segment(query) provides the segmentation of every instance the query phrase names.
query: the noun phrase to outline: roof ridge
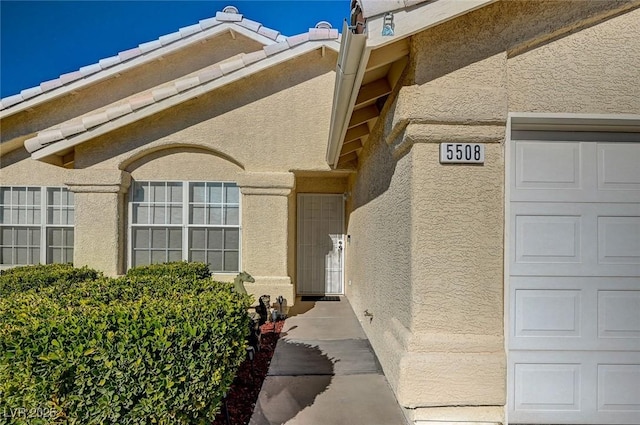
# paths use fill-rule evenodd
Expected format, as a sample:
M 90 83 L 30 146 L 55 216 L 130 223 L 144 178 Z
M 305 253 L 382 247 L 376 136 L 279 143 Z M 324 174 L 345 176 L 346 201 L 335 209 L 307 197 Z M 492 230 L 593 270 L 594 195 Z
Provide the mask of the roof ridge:
M 57 78 L 42 82 L 37 86 L 25 89 L 19 93 L 0 99 L 0 111 L 4 110 L 28 100 L 63 86 L 100 72 L 117 65 L 131 60 L 145 54 L 156 51 L 164 47 L 224 23 L 237 25 L 269 39 L 276 43 L 281 43 L 292 37 L 284 36 L 278 31 L 264 26 L 260 23 L 246 18 L 233 7 L 226 7 L 221 11 L 216 12 L 215 17 L 203 19 L 196 24 L 180 28 L 175 32 L 160 36 L 158 39 L 142 43 L 136 47 L 120 52 L 113 56 L 101 59 L 96 63 L 84 66 L 77 70 L 61 75 Z M 312 30 L 326 31 L 321 34 L 314 34 L 312 40 L 320 40 L 334 35 L 326 32 L 335 31 L 335 36 L 330 38 L 338 38 L 337 30 L 332 30 L 313 28 L 307 33 L 303 33 L 298 35 L 310 34 Z

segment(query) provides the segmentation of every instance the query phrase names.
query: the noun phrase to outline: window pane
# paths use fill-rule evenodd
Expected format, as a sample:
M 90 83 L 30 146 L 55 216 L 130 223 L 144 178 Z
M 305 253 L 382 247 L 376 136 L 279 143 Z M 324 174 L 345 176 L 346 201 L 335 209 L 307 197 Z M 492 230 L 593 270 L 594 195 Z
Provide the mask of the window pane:
M 169 202 L 180 203 L 184 202 L 183 201 L 182 196 L 182 190 L 183 186 L 182 183 L 178 182 L 167 183 L 169 196 L 168 199 Z
M 12 245 L 13 243 L 13 228 L 9 227 L 3 227 L 0 231 L 0 245 Z
M 30 188 L 28 189 L 29 193 L 29 197 L 28 195 L 29 203 L 32 205 L 40 205 L 41 201 L 41 197 L 40 195 L 41 193 L 40 188 Z
M 138 224 L 148 224 L 148 218 L 149 208 L 148 206 L 140 205 L 135 205 L 134 203 L 133 208 L 133 215 L 132 219 L 133 223 Z
M 235 229 L 225 229 L 225 235 L 224 248 L 227 249 L 238 249 L 239 247 L 239 230 Z
M 48 245 L 51 246 L 55 246 L 59 247 L 62 246 L 63 236 L 63 230 L 58 228 L 59 229 L 49 229 L 48 241 Z
M 149 251 L 145 250 L 136 250 L 135 252 L 134 250 L 133 262 L 134 262 L 133 266 L 139 266 L 148 265 L 149 263 Z
M 225 224 L 228 225 L 238 225 L 239 223 L 239 208 L 237 207 L 225 207 Z
M 24 228 L 16 228 L 15 231 L 15 245 L 23 246 L 27 246 L 28 244 L 28 230 L 30 229 Z
M 156 203 L 161 202 L 165 202 L 166 198 L 165 194 L 166 192 L 166 188 L 165 183 L 161 182 L 150 182 L 151 190 L 151 201 Z
M 63 261 L 66 263 L 73 262 L 73 248 L 65 248 L 64 250 L 65 256 Z
M 150 246 L 149 235 L 150 230 L 147 228 L 133 228 L 132 233 L 133 239 L 132 244 L 134 248 L 147 248 Z
M 151 229 L 151 233 L 152 237 L 151 246 L 153 248 L 167 248 L 167 229 Z
M 69 228 L 65 229 L 65 244 L 63 244 L 67 247 L 74 247 L 74 229 L 72 228 Z
M 38 207 L 33 208 L 33 207 L 29 209 L 28 224 L 41 224 L 41 209 Z
M 209 183 L 208 186 L 208 198 L 207 202 L 210 203 L 221 203 L 223 202 L 222 197 L 222 184 L 220 183 Z
M 140 202 L 149 201 L 148 188 L 148 184 L 140 182 L 134 182 L 133 191 L 133 202 Z
M 190 197 L 189 201 L 196 203 L 205 203 L 205 183 L 190 183 Z
M 26 188 L 13 188 L 12 193 L 12 198 L 11 203 L 14 205 L 18 205 L 23 204 L 27 201 L 24 195 Z M 22 202 L 21 200 L 22 197 Z
M 238 252 L 236 251 L 225 251 L 224 254 L 224 271 L 231 272 L 239 271 L 238 270 Z
M 226 184 L 225 187 L 225 202 L 228 203 L 236 203 L 236 205 L 239 201 L 239 192 L 238 187 L 234 184 Z
M 47 262 L 50 263 L 59 263 L 63 262 L 63 260 L 62 256 L 63 252 L 62 248 L 49 248 L 48 251 L 48 255 Z
M 11 204 L 11 188 L 9 187 L 0 187 L 0 203 L 3 204 L 7 205 Z
M 166 252 L 164 250 L 162 251 L 151 251 L 151 263 L 163 263 L 168 261 Z
M 166 224 L 165 207 L 164 205 L 160 205 L 162 206 L 157 206 L 151 207 L 152 211 L 152 218 L 151 222 L 154 224 Z
M 13 260 L 12 255 L 13 252 L 12 248 L 2 248 L 0 251 L 0 264 L 5 264 L 5 265 L 9 264 L 13 264 Z
M 61 197 L 62 193 L 60 189 L 55 188 L 51 188 L 49 189 L 48 190 L 48 205 L 61 205 L 62 201 Z
M 207 249 L 215 249 L 219 250 L 223 249 L 223 229 L 209 229 L 208 234 L 208 240 Z
M 168 261 L 181 261 L 182 259 L 182 251 L 180 250 L 171 250 L 173 251 L 169 251 L 169 254 Z
M 65 209 L 67 210 L 63 210 L 63 218 L 62 220 L 63 224 L 72 225 L 74 225 L 75 221 L 74 217 L 75 219 L 74 209 Z
M 13 222 L 16 224 L 25 224 L 27 223 L 26 216 L 26 209 L 24 208 L 19 208 L 13 212 L 17 212 L 17 216 L 13 216 L 15 217 Z
M 10 210 L 8 207 L 0 206 L 0 223 L 5 224 L 10 224 L 10 219 L 11 215 L 10 214 Z
M 51 224 L 60 224 L 61 222 L 61 212 L 59 208 L 53 207 L 49 207 L 48 210 L 48 223 Z
M 191 209 L 190 214 L 190 223 L 188 224 L 204 224 L 205 208 L 204 206 L 191 206 L 190 209 Z
M 209 219 L 208 224 L 214 225 L 218 225 L 222 224 L 222 208 L 220 207 L 209 207 L 209 212 L 208 217 Z
M 205 249 L 205 237 L 206 229 L 191 229 L 190 238 L 190 249 Z
M 190 254 L 190 261 L 195 262 L 206 262 L 205 253 L 205 251 L 197 250 L 192 250 Z
M 181 224 L 182 222 L 182 206 L 180 205 L 178 206 L 172 206 L 168 207 L 169 209 L 170 215 L 170 219 L 169 223 L 174 224 Z
M 28 258 L 28 249 L 26 248 L 15 248 L 16 260 L 16 264 L 27 264 L 29 263 Z
M 208 263 L 210 266 L 211 271 L 218 272 L 223 271 L 222 264 L 222 252 L 220 251 L 209 251 L 207 254 Z
M 30 245 L 35 246 L 39 246 L 40 244 L 40 228 L 30 228 L 29 231 L 30 241 Z
M 168 229 L 169 237 L 169 243 L 168 247 L 171 248 L 181 250 L 182 246 L 182 229 Z

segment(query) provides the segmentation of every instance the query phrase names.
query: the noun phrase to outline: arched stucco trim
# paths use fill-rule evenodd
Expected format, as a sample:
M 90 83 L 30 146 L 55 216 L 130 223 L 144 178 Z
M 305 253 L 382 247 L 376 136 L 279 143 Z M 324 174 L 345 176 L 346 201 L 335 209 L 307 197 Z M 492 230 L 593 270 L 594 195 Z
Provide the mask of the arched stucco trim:
M 146 163 L 155 159 L 178 152 L 185 152 L 204 153 L 218 157 L 235 165 L 244 171 L 245 168 L 243 164 L 231 156 L 220 151 L 207 146 L 191 143 L 174 143 L 167 145 L 163 145 L 145 148 L 132 153 L 132 155 L 120 161 L 118 165 L 119 169 L 124 171 L 131 172 Z

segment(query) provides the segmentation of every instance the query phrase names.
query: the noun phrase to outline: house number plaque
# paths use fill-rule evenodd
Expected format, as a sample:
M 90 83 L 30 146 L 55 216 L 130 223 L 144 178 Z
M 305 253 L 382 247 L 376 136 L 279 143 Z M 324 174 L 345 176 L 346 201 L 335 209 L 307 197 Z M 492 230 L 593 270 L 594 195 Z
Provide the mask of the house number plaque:
M 480 164 L 484 164 L 485 153 L 484 150 L 484 144 L 464 143 L 440 143 L 440 163 L 461 163 Z

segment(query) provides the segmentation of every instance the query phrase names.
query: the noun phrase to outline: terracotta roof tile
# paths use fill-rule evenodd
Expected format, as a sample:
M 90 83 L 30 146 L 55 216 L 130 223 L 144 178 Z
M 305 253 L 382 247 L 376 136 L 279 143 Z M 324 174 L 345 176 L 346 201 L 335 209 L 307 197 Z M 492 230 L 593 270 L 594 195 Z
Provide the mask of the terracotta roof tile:
M 106 112 L 109 118 L 109 120 L 112 120 L 119 117 L 127 114 L 133 112 L 133 109 L 129 103 L 125 103 L 127 104 L 123 104 L 111 107 L 106 110 Z
M 145 92 L 129 100 L 129 102 L 133 110 L 139 109 L 149 105 L 155 102 L 152 92 Z
M 214 18 L 209 18 L 201 20 L 199 22 L 200 27 L 204 30 L 221 24 L 221 22 Z
M 99 113 L 86 116 L 82 118 L 82 122 L 85 128 L 87 129 L 103 124 L 109 120 L 108 114 L 104 111 Z
M 244 67 L 245 65 L 242 59 L 243 58 L 236 58 L 236 59 L 218 64 L 223 74 L 226 75 L 232 72 Z
M 289 49 L 289 44 L 285 41 L 286 42 L 275 43 L 277 44 L 268 45 L 263 48 L 264 51 L 267 56 L 271 56 L 278 53 L 283 51 Z
M 255 32 L 259 32 L 259 30 L 262 26 L 262 24 L 258 22 L 244 18 L 236 24 Z
M 186 37 L 195 33 L 203 31 L 200 25 L 199 24 L 195 24 L 185 27 L 179 29 L 179 32 L 182 37 Z
M 178 93 L 178 92 L 175 86 L 167 86 L 169 87 L 164 87 L 153 90 L 152 89 L 152 94 L 155 101 L 157 102 L 161 100 L 174 95 Z
M 267 56 L 264 50 L 261 50 L 253 52 L 247 54 L 242 57 L 242 60 L 244 64 L 244 66 L 247 66 L 251 64 L 266 58 Z
M 289 46 L 291 48 L 303 43 L 309 41 L 309 33 L 303 33 L 298 35 L 289 37 L 287 38 L 287 42 Z
M 78 122 L 76 123 L 69 123 L 60 128 L 63 138 L 66 138 L 73 135 L 86 131 L 86 129 L 82 122 Z
M 218 66 L 214 66 L 198 74 L 198 77 L 201 83 L 202 84 L 203 84 L 214 79 L 221 77 L 223 74 L 221 68 Z
M 181 34 L 179 32 L 175 32 L 173 33 L 167 34 L 159 37 L 159 41 L 161 42 L 163 46 L 169 44 L 178 40 L 182 38 Z
M 196 77 L 192 77 L 182 80 L 178 80 L 175 84 L 175 86 L 178 92 L 181 92 L 189 89 L 200 84 L 200 80 L 197 76 Z
M 99 63 L 95 64 L 94 64 L 82 67 L 79 69 L 80 73 L 84 76 L 87 76 L 93 74 L 102 70 L 102 68 Z
M 79 71 L 72 71 L 74 72 L 67 73 L 60 76 L 60 79 L 63 84 L 67 84 L 67 83 L 75 81 L 83 77 L 82 73 Z
M 258 33 L 262 35 L 275 41 L 278 37 L 280 34 L 280 32 L 263 26 L 259 28 Z
M 138 46 L 143 53 L 146 53 L 162 47 L 162 42 L 159 40 L 156 40 L 145 43 L 143 43 Z
M 41 87 L 37 86 L 32 88 L 26 89 L 21 91 L 20 94 L 23 100 L 33 97 L 39 94 L 43 91 Z
M 46 91 L 62 86 L 63 84 L 59 78 L 51 80 L 41 83 L 40 86 L 42 88 L 43 92 Z
M 220 11 L 216 13 L 216 17 L 215 17 L 218 21 L 225 22 L 238 22 L 242 20 L 244 15 L 235 13 L 220 12 Z
M 140 48 L 136 47 L 131 49 L 123 51 L 118 53 L 118 55 L 122 62 L 136 57 L 142 54 L 142 52 Z

